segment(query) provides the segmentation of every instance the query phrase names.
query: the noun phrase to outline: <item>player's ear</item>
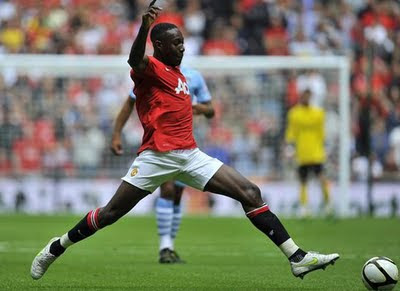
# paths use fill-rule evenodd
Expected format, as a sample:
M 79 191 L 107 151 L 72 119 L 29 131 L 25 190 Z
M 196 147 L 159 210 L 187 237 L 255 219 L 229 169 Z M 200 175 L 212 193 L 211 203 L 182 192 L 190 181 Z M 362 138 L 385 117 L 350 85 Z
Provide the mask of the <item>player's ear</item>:
M 154 47 L 155 47 L 160 50 L 162 49 L 162 42 L 159 40 L 157 40 L 153 43 Z

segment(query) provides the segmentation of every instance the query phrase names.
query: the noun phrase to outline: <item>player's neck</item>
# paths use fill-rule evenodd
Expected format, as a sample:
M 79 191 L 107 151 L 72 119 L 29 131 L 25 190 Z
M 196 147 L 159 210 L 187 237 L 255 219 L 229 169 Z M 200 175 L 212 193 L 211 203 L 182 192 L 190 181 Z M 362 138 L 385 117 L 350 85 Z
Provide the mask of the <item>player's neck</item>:
M 153 57 L 157 59 L 157 60 L 161 62 L 165 65 L 168 66 L 173 66 L 171 65 L 166 62 L 165 61 L 159 53 L 155 52 L 154 51 Z

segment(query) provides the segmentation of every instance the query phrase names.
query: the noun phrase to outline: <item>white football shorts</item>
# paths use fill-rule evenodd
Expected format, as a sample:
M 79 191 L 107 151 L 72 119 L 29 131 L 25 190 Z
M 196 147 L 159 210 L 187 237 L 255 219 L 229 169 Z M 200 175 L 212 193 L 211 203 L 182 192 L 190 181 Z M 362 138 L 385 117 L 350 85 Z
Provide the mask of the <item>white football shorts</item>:
M 213 158 L 196 148 L 188 150 L 175 150 L 167 152 L 158 152 L 150 150 L 143 151 L 134 161 L 127 174 L 121 179 L 143 190 L 153 192 L 164 182 L 172 180 L 177 180 L 196 189 L 203 191 L 208 182 L 223 164 L 220 160 Z

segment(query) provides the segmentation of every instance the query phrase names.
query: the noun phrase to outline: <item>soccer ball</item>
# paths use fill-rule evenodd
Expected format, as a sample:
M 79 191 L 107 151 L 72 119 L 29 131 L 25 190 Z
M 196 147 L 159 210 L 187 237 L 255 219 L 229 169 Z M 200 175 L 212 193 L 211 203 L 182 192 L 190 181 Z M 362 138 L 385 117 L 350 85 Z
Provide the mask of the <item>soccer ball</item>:
M 395 263 L 390 259 L 386 257 L 380 256 L 382 257 L 374 257 L 368 260 L 364 265 L 362 269 L 362 280 L 364 284 L 368 290 L 392 290 L 395 286 L 398 280 L 398 269 Z

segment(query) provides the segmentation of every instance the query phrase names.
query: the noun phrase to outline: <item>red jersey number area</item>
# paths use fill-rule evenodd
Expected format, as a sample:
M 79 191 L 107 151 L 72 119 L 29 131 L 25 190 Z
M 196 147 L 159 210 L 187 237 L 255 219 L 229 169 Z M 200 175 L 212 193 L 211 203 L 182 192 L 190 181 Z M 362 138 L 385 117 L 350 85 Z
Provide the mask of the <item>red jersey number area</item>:
M 173 67 L 167 66 L 153 57 L 149 56 L 149 62 L 144 72 L 139 74 L 131 69 L 131 77 L 135 84 L 134 92 L 136 96 L 136 104 L 138 115 L 144 129 L 142 144 L 138 152 L 139 153 L 147 149 L 163 152 L 179 149 L 192 149 L 197 147 L 193 134 L 192 121 L 193 123 L 191 99 L 189 93 L 189 89 L 185 78 L 178 67 Z

